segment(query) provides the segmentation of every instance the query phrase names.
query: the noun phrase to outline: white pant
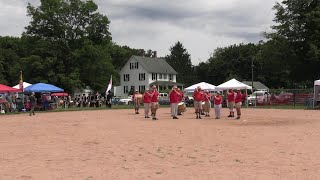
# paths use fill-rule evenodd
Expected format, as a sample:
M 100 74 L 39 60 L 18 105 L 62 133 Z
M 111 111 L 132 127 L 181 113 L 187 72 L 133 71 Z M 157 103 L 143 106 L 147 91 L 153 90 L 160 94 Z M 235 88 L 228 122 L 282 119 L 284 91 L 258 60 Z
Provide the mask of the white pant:
M 176 117 L 178 113 L 178 103 L 171 103 L 171 112 L 173 117 Z
M 219 105 L 214 104 L 215 116 L 218 118 L 220 118 L 221 114 L 221 110 L 222 106 L 221 104 Z
M 152 103 L 144 103 L 144 108 L 145 116 L 148 116 L 151 104 Z

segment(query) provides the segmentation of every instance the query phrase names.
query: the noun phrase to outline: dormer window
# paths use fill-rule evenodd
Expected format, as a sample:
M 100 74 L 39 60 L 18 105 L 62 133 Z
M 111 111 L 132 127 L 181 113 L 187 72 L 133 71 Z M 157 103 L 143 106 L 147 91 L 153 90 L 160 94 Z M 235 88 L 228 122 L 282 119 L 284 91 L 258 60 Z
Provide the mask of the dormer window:
M 130 69 L 138 69 L 139 67 L 138 66 L 138 62 L 132 62 L 134 63 L 130 63 Z

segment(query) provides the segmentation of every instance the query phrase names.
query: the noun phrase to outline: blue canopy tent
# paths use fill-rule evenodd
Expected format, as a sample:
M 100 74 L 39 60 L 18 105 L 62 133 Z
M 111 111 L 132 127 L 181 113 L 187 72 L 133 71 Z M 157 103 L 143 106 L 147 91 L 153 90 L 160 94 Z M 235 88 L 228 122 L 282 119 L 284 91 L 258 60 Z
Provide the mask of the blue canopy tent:
M 38 83 L 27 87 L 27 88 L 24 89 L 24 92 L 29 93 L 33 92 L 37 93 L 50 92 L 64 92 L 64 90 L 60 88 L 50 84 L 42 83 Z

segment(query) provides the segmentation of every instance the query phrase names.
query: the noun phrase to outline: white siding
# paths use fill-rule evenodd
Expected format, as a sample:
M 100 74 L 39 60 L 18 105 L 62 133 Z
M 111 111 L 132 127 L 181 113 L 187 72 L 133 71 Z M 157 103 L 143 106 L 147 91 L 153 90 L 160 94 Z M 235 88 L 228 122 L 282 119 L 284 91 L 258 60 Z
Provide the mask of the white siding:
M 122 70 L 122 71 L 120 74 L 120 84 L 122 88 L 122 94 L 123 92 L 124 86 L 128 86 L 128 89 L 130 92 L 131 86 L 134 86 L 135 90 L 139 90 L 139 86 L 145 86 L 145 88 L 148 88 L 149 82 L 149 73 L 147 72 L 146 71 L 141 64 L 138 63 L 138 69 L 130 69 L 130 63 L 135 63 L 138 62 L 134 59 L 132 59 L 131 62 L 128 62 Z M 145 73 L 145 79 L 144 81 L 140 81 L 139 78 L 139 74 L 141 73 Z M 129 81 L 124 81 L 124 74 L 129 74 Z

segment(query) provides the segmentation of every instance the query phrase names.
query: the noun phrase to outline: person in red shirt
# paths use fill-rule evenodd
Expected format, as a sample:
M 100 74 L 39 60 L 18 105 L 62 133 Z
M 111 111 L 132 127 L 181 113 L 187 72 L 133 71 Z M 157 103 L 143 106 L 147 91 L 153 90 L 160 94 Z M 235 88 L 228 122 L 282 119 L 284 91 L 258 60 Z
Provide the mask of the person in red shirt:
M 153 118 L 151 119 L 156 120 L 158 120 L 158 118 L 156 118 L 156 112 L 159 107 L 158 99 L 159 93 L 157 90 L 155 85 L 152 86 L 151 95 L 151 111 Z
M 241 113 L 242 98 L 242 94 L 240 90 L 241 89 L 238 89 L 235 97 L 235 105 L 237 113 L 237 118 L 235 119 L 240 119 Z
M 214 97 L 214 103 L 215 117 L 216 115 L 215 119 L 220 119 L 221 115 L 222 101 L 222 97 L 219 91 L 218 91 Z
M 151 118 L 147 115 L 149 115 L 149 112 L 151 104 L 151 96 L 148 88 L 147 88 L 144 93 L 143 95 L 144 109 L 145 118 Z
M 193 94 L 194 102 L 194 106 L 197 118 L 196 116 L 196 119 L 202 119 L 201 116 L 202 105 L 203 95 L 202 90 L 201 92 L 201 88 L 199 85 L 196 90 L 195 90 Z
M 180 94 L 177 89 L 178 89 L 177 86 L 174 86 L 170 92 L 169 91 L 169 95 L 171 106 L 171 111 L 173 119 L 178 119 L 177 115 L 178 113 L 178 106 L 180 95 Z
M 182 111 L 183 112 L 187 109 L 183 108 L 185 107 L 185 105 L 183 101 L 186 99 L 184 99 L 184 95 L 183 91 L 179 90 L 181 89 L 179 87 L 177 90 L 180 95 L 179 95 L 178 111 L 178 115 L 182 115 Z M 183 104 L 179 105 L 181 102 Z
M 235 98 L 235 94 L 233 90 L 231 88 L 227 93 L 228 105 L 230 112 L 229 116 L 227 117 L 234 117 L 234 112 Z
M 209 112 L 210 114 L 211 105 L 210 98 L 211 100 L 211 95 L 208 90 L 204 93 L 204 108 L 203 108 L 205 115 L 205 117 L 210 117 L 210 116 Z

